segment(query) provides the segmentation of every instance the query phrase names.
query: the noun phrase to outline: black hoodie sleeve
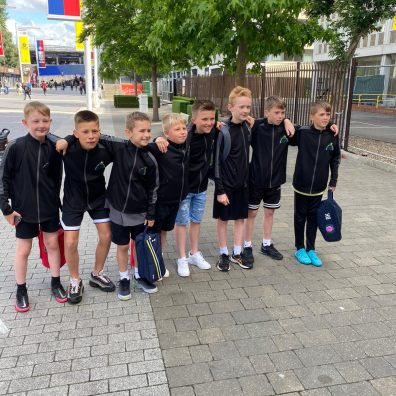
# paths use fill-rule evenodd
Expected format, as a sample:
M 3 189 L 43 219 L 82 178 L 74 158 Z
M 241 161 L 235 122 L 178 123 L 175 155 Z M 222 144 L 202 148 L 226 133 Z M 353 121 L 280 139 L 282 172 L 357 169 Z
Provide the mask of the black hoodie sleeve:
M 215 162 L 214 160 L 215 166 L 214 172 L 215 190 L 217 195 L 221 195 L 225 193 L 224 186 L 223 187 L 222 166 L 222 161 L 224 146 L 223 138 L 223 134 L 219 131 L 216 144 L 215 151 Z
M 157 194 L 159 186 L 159 172 L 157 162 L 154 156 L 149 151 L 147 154 L 152 161 L 153 165 L 149 167 L 147 176 L 148 182 L 148 205 L 146 217 L 147 220 L 155 220 L 155 209 L 157 198 Z
M 333 155 L 330 161 L 330 168 L 331 174 L 330 176 L 329 187 L 336 187 L 338 176 L 338 169 L 340 164 L 341 154 L 340 145 L 338 136 L 334 138 L 335 140 Z
M 15 160 L 15 151 L 13 145 L 16 143 L 12 142 L 8 143 L 3 155 L 3 157 L 0 163 L 0 206 L 2 211 L 5 216 L 12 214 L 13 210 L 11 206 L 9 201 L 10 197 L 10 188 L 12 181 L 13 164 Z

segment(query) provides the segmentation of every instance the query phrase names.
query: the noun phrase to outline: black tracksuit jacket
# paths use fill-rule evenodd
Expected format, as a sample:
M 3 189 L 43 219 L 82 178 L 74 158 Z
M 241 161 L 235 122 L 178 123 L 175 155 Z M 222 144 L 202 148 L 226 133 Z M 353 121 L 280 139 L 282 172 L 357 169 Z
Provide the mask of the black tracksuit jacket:
M 248 187 L 249 179 L 249 156 L 250 130 L 246 123 L 235 124 L 230 121 L 228 121 L 231 140 L 231 149 L 225 161 L 222 161 L 222 154 L 224 147 L 224 143 L 223 139 L 218 138 L 216 144 L 215 173 L 215 195 L 220 195 L 226 193 L 226 190 L 234 191 L 243 189 Z M 220 133 L 218 137 L 222 136 Z
M 189 184 L 188 193 L 200 193 L 206 191 L 208 186 L 208 173 L 212 154 L 214 146 L 214 140 L 217 133 L 218 133 L 215 127 L 208 133 L 196 133 L 196 126 L 191 124 L 189 129 L 191 129 L 192 133 L 190 147 L 189 174 Z
M 269 124 L 266 118 L 256 120 L 252 129 L 251 145 L 252 149 L 252 156 L 250 164 L 250 183 L 257 188 L 271 188 L 278 187 L 286 182 L 286 171 L 289 139 L 287 136 L 283 122 L 279 125 Z
M 117 210 L 124 213 L 131 214 L 147 213 L 145 218 L 152 221 L 155 217 L 155 207 L 157 200 L 157 194 L 159 186 L 159 174 L 156 160 L 147 148 L 139 148 L 130 141 L 117 138 L 111 136 L 101 135 L 100 143 L 106 147 L 113 159 L 113 165 L 107 190 L 107 198 L 111 205 Z
M 182 144 L 176 144 L 169 140 L 168 139 L 169 144 L 166 153 L 160 152 L 155 142 L 148 145 L 149 151 L 153 154 L 157 161 L 159 169 L 160 183 L 158 194 L 158 203 L 168 205 L 176 204 L 185 199 L 189 189 L 189 168 L 190 146 L 192 131 L 189 131 L 186 142 Z
M 28 223 L 40 223 L 59 217 L 60 201 L 59 197 L 62 177 L 62 161 L 54 146 L 47 138 L 41 143 L 29 134 L 8 143 L 0 167 L 0 203 L 3 214 L 8 215 L 15 211 L 21 214 L 24 221 Z
M 298 145 L 298 151 L 293 179 L 293 185 L 294 189 L 301 193 L 317 195 L 325 191 L 328 187 L 335 187 L 337 183 L 340 160 L 341 154 L 338 136 L 335 137 L 333 133 L 328 127 L 322 131 L 318 130 L 312 125 L 297 128 L 294 136 L 290 141 L 290 145 Z M 329 179 L 329 170 L 331 171 L 330 180 Z
M 65 139 L 70 142 L 70 138 L 73 143 L 70 144 L 65 156 L 63 157 L 65 172 L 63 207 L 63 211 L 83 211 L 104 208 L 106 195 L 106 182 L 104 176 L 104 171 L 107 165 L 112 162 L 112 157 L 104 145 L 100 143 L 94 148 L 90 150 L 86 150 L 82 148 L 78 139 L 69 136 Z

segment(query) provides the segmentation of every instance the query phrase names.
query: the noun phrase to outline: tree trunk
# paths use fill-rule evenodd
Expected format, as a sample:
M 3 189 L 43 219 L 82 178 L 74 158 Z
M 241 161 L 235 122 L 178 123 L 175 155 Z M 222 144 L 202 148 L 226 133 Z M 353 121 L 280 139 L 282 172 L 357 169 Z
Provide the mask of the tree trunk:
M 152 121 L 156 122 L 159 121 L 158 97 L 157 90 L 157 66 L 154 62 L 154 64 L 152 64 L 151 74 L 152 90 L 153 110 L 153 116 Z
M 134 81 L 134 93 L 136 97 L 138 95 L 137 90 L 138 86 L 137 85 L 137 76 L 135 71 L 133 75 Z
M 239 44 L 238 49 L 237 59 L 236 72 L 236 81 L 237 85 L 244 86 L 245 86 L 246 80 L 246 68 L 247 64 L 246 55 L 247 46 L 246 42 L 242 40 Z
M 354 56 L 356 49 L 360 41 L 361 36 L 360 36 L 351 40 L 348 49 L 346 53 L 346 62 L 349 64 L 351 60 Z

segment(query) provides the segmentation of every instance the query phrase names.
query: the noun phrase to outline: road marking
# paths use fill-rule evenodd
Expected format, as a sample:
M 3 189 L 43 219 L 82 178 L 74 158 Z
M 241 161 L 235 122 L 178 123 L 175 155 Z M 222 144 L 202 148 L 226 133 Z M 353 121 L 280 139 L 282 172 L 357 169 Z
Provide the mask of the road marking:
M 355 121 L 351 121 L 351 123 L 355 123 L 367 125 L 381 128 L 393 128 L 395 127 L 386 126 L 382 126 L 378 124 L 374 124 L 363 122 Z
M 395 129 L 395 127 L 387 126 L 376 126 L 376 129 Z M 351 126 L 351 128 L 366 129 L 373 129 L 372 127 L 366 126 L 368 127 L 360 126 Z
M 9 330 L 2 320 L 0 318 L 0 334 L 6 334 L 10 331 Z

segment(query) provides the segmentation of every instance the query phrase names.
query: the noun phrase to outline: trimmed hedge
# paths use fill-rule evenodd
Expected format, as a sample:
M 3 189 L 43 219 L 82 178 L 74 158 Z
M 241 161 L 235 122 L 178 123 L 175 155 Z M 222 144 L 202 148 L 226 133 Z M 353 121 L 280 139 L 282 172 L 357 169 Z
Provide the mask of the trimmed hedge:
M 114 95 L 114 107 L 119 108 L 139 108 L 139 98 L 135 96 L 118 95 Z M 152 96 L 148 96 L 148 107 L 151 108 L 153 107 L 153 101 Z M 160 99 L 158 96 L 158 107 L 160 107 Z
M 174 95 L 173 100 L 186 101 L 190 103 L 191 104 L 193 104 L 195 100 L 194 98 L 190 98 L 181 96 L 175 96 Z

